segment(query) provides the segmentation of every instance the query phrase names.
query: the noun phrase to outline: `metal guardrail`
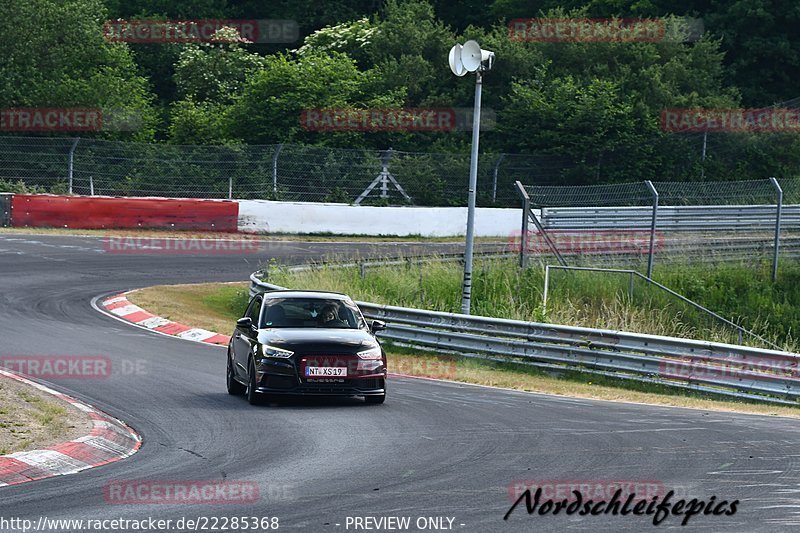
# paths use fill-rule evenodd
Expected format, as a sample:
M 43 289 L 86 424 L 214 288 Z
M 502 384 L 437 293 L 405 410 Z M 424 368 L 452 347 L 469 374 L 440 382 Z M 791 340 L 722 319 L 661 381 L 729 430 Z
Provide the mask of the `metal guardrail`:
M 366 273 L 370 268 L 390 266 L 396 266 L 416 264 L 417 265 L 432 261 L 441 262 L 464 262 L 463 253 L 453 253 L 451 254 L 438 254 L 434 256 L 417 256 L 375 261 L 366 260 L 358 261 L 327 263 L 323 261 L 318 263 L 298 265 L 291 267 L 293 272 L 309 271 L 321 268 L 353 268 L 358 267 L 362 278 L 366 277 Z M 493 252 L 487 251 L 474 252 L 475 256 L 485 259 L 514 257 L 516 255 L 510 252 L 498 251 Z
M 774 205 L 745 205 L 735 206 L 658 206 L 657 229 L 664 231 L 742 231 L 746 230 L 761 231 L 774 230 L 778 206 Z M 646 230 L 651 228 L 653 208 L 649 206 L 642 207 L 573 207 L 545 208 L 541 210 L 542 225 L 547 229 L 633 229 Z M 800 228 L 800 205 L 784 205 L 781 214 L 781 226 L 785 228 Z
M 362 302 L 357 302 L 367 318 L 385 320 L 388 327 L 379 334 L 381 338 L 424 347 L 436 351 L 461 354 L 486 360 L 510 362 L 551 370 L 576 371 L 642 382 L 654 383 L 745 399 L 752 399 L 795 406 L 800 399 L 800 355 L 776 350 L 763 350 L 721 343 L 624 332 L 548 324 L 432 311 Z M 250 294 L 285 289 L 263 281 L 255 273 L 250 276 Z

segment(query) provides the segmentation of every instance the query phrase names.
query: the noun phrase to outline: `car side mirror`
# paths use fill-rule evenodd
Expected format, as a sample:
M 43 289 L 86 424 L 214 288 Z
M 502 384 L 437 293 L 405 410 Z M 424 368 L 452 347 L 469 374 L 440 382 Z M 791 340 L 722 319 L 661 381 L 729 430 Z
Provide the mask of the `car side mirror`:
M 370 329 L 373 333 L 387 329 L 386 328 L 386 323 L 382 321 L 378 320 L 373 320 L 370 325 Z
M 239 329 L 246 330 L 251 330 L 251 329 L 253 325 L 252 318 L 250 317 L 244 317 L 239 319 L 238 319 L 236 323 L 236 327 Z

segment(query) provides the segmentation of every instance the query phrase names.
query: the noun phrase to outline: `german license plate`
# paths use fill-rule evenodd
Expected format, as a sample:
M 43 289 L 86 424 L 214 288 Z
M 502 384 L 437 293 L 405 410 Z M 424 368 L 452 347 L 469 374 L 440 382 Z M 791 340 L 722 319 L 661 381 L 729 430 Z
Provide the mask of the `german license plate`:
M 326 367 L 306 366 L 306 377 L 347 377 L 347 367 Z

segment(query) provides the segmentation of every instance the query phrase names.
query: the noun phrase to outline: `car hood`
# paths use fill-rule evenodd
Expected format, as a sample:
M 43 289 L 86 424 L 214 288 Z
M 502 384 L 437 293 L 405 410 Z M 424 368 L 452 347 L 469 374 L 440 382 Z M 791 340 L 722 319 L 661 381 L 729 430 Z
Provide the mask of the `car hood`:
M 326 354 L 336 353 L 343 354 L 354 354 L 358 352 L 379 345 L 374 337 L 364 330 L 356 329 L 349 329 L 295 328 L 260 329 L 258 337 L 260 343 L 267 344 L 305 354 L 313 354 L 317 353 Z

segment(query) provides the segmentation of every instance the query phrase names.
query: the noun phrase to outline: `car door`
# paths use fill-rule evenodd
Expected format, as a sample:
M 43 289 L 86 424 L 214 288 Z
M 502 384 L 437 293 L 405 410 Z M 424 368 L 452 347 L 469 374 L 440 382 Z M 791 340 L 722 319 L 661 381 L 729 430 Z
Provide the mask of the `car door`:
M 249 330 L 245 330 L 237 327 L 234 333 L 233 343 L 234 351 L 234 361 L 236 368 L 237 374 L 242 377 L 247 376 L 249 357 L 253 344 L 256 340 L 262 301 L 262 296 L 256 296 L 251 301 L 244 316 L 251 318 L 254 327 Z

